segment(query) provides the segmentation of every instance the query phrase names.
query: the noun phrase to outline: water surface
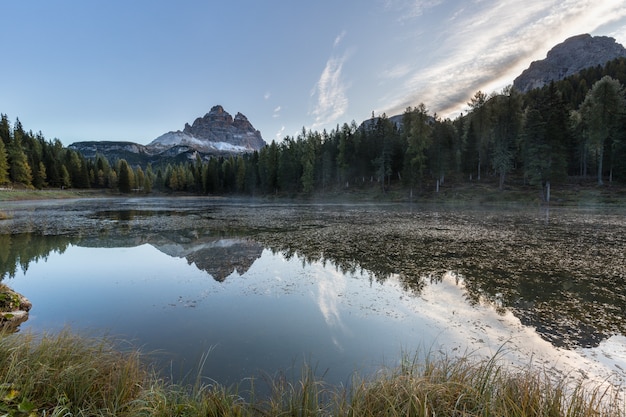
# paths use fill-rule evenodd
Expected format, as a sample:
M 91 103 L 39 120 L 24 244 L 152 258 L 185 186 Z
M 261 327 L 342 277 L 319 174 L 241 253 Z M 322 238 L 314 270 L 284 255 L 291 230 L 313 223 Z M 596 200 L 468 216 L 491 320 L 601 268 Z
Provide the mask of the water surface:
M 488 357 L 505 348 L 505 360 L 520 367 L 532 362 L 557 374 L 594 376 L 618 384 L 626 377 L 624 258 L 626 236 L 622 213 L 589 211 L 507 211 L 437 210 L 401 206 L 244 204 L 201 199 L 113 199 L 102 201 L 58 202 L 29 206 L 19 203 L 7 209 L 12 215 L 11 222 L 0 222 L 0 272 L 6 283 L 33 301 L 31 315 L 20 331 L 56 331 L 66 326 L 93 334 L 110 334 L 151 353 L 161 370 L 176 380 L 195 373 L 205 357 L 202 375 L 228 385 L 247 377 L 284 372 L 298 376 L 303 362 L 307 362 L 330 382 L 347 385 L 353 373 L 368 374 L 383 365 L 396 366 L 404 355 L 418 351 Z

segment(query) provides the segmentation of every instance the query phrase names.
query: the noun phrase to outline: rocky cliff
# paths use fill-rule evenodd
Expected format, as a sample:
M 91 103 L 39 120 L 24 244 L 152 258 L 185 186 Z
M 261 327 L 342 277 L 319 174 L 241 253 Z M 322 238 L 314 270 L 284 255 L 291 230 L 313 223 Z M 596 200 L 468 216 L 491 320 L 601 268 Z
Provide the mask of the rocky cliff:
M 519 92 L 527 92 L 533 89 L 542 87 L 553 81 L 558 81 L 587 68 L 605 64 L 607 62 L 617 58 L 626 56 L 626 49 L 613 38 L 604 36 L 593 37 L 587 33 L 569 38 L 551 49 L 544 60 L 535 61 L 514 80 L 513 85 Z
M 222 106 L 216 105 L 203 117 L 197 118 L 191 126 L 187 123 L 182 131 L 172 131 L 160 136 L 147 145 L 147 148 L 158 151 L 178 145 L 188 146 L 199 151 L 225 151 L 242 152 L 258 150 L 266 145 L 259 131 L 255 129 L 243 114 L 237 113 L 234 119 Z
M 78 142 L 71 144 L 69 148 L 77 150 L 87 158 L 94 158 L 97 153 L 106 157 L 111 161 L 118 159 L 125 159 L 132 164 L 144 165 L 150 162 L 155 163 L 164 160 L 179 160 L 194 159 L 199 155 L 203 158 L 219 155 L 250 152 L 262 149 L 266 144 L 259 131 L 255 129 L 246 117 L 238 112 L 234 118 L 218 104 L 212 108 L 205 116 L 197 118 L 192 125 L 186 124 L 182 131 L 170 131 L 160 136 L 145 146 L 131 142 L 120 142 L 100 141 Z

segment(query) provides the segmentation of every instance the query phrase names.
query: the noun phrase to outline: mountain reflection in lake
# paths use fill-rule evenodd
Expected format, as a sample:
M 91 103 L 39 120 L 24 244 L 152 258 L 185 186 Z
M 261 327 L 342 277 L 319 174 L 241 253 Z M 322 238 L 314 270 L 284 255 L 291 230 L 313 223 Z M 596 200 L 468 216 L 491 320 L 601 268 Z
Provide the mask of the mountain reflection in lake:
M 100 248 L 69 245 L 62 253 L 51 252 L 46 258 L 30 264 L 27 271 L 18 271 L 7 282 L 16 290 L 27 295 L 34 305 L 29 319 L 21 330 L 51 331 L 67 326 L 92 332 L 96 329 L 130 340 L 147 351 L 159 350 L 161 358 L 172 361 L 172 371 L 175 377 L 193 371 L 205 353 L 210 351 L 204 372 L 209 377 L 224 383 L 235 383 L 262 370 L 270 373 L 300 366 L 303 360 L 328 372 L 327 376 L 336 382 L 347 381 L 354 370 L 364 371 L 399 356 L 401 348 L 433 344 L 438 334 L 424 326 L 410 310 L 411 297 L 393 280 L 383 284 L 370 280 L 366 272 L 346 275 L 320 263 L 307 264 L 297 257 L 286 259 L 282 254 L 274 254 L 253 241 L 237 239 L 219 239 L 194 246 L 173 244 L 156 247 L 146 244 L 135 247 Z M 41 237 L 32 236 L 30 241 L 34 246 Z
M 623 215 L 561 212 L 557 216 L 511 211 L 432 210 L 414 211 L 395 206 L 258 205 L 221 204 L 205 199 L 112 199 L 104 202 L 88 200 L 74 202 L 8 205 L 11 220 L 0 222 L 0 279 L 34 302 L 30 317 L 21 330 L 54 331 L 66 325 L 92 333 L 107 333 L 124 338 L 147 351 L 159 351 L 154 356 L 176 380 L 194 371 L 205 353 L 210 352 L 203 371 L 205 376 L 229 385 L 262 371 L 272 374 L 282 369 L 299 375 L 301 362 L 307 361 L 331 383 L 347 383 L 353 371 L 367 373 L 382 365 L 395 365 L 403 352 L 424 351 L 491 356 L 504 345 L 506 361 L 519 365 L 536 364 L 549 372 L 593 376 L 619 383 L 626 378 L 626 345 L 624 317 L 625 237 Z

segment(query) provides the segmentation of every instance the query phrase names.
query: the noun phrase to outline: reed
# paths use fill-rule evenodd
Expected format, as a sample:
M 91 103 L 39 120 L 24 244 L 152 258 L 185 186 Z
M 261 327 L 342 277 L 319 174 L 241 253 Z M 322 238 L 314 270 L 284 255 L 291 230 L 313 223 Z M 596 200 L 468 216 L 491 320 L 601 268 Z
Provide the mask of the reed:
M 427 357 L 423 360 L 413 360 L 409 364 L 382 373 L 372 381 L 361 381 L 352 388 L 351 401 L 341 414 L 347 416 L 497 416 L 624 416 L 624 406 L 618 392 L 600 385 L 585 386 L 582 381 L 572 382 L 565 378 L 556 381 L 546 373 L 531 368 L 520 371 L 514 371 L 501 365 L 497 355 L 487 360 L 474 360 L 470 357 L 454 358 L 443 356 L 434 359 Z
M 517 370 L 502 365 L 498 354 L 487 360 L 476 359 L 469 355 L 459 358 L 442 355 L 406 356 L 399 367 L 382 370 L 370 378 L 355 377 L 350 387 L 333 387 L 316 376 L 315 370 L 305 365 L 300 375 L 290 379 L 283 374 L 265 378 L 260 381 L 246 380 L 249 387 L 242 395 L 241 386 L 226 387 L 200 376 L 202 367 L 200 362 L 198 377 L 190 384 L 174 384 L 162 378 L 147 366 L 145 356 L 136 351 L 120 352 L 112 340 L 87 338 L 65 330 L 55 335 L 0 334 L 0 416 L 177 416 L 300 416 L 304 417 L 329 416 L 347 417 L 366 416 L 589 416 L 626 416 L 623 400 L 618 392 L 599 384 L 571 383 L 567 377 L 556 381 L 546 373 L 532 368 Z M 265 384 L 267 395 L 260 397 L 255 392 L 259 383 Z

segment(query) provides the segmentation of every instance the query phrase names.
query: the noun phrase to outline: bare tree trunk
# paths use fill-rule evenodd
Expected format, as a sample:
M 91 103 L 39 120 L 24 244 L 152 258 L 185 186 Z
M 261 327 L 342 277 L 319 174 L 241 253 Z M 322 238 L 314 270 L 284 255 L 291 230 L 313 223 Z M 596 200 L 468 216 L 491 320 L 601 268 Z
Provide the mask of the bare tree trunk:
M 603 149 L 600 149 L 598 153 L 598 185 L 603 185 L 602 173 L 603 169 Z

